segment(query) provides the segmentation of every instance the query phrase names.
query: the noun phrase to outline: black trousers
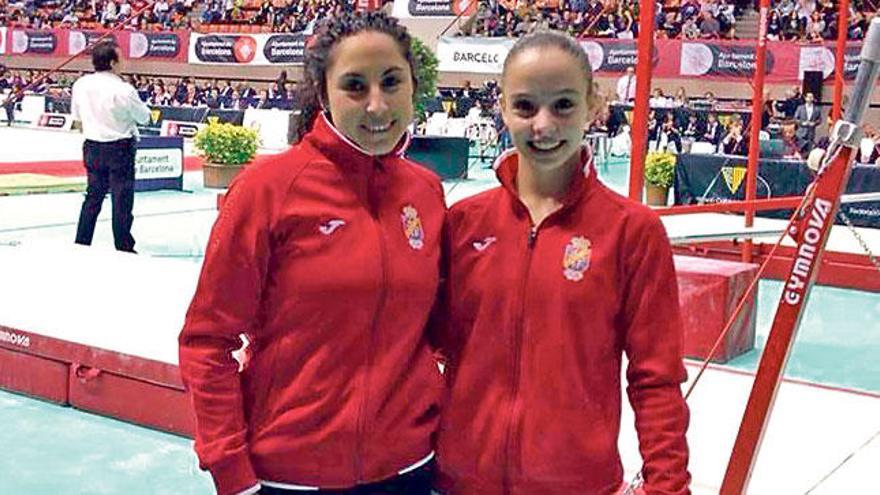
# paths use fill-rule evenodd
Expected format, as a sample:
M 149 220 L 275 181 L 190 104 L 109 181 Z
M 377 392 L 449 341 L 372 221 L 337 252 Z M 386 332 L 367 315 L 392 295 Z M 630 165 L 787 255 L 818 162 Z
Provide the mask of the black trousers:
M 83 153 L 87 176 L 87 192 L 80 213 L 75 242 L 86 246 L 91 244 L 96 224 L 106 193 L 111 192 L 112 214 L 112 228 L 116 250 L 134 252 L 135 241 L 131 234 L 133 214 L 136 140 L 133 138 L 109 142 L 84 141 Z
M 307 495 L 311 494 L 330 495 L 431 495 L 431 482 L 435 463 L 432 461 L 427 464 L 410 472 L 386 480 L 345 489 L 311 490 L 288 490 L 263 486 L 257 494 L 262 495 L 296 495 L 300 494 Z

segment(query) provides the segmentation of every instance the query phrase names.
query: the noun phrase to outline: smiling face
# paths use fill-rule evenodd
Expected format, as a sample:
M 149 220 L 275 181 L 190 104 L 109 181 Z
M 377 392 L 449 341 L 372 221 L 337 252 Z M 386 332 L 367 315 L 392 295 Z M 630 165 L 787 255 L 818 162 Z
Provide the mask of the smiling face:
M 516 54 L 515 59 L 509 61 L 504 75 L 502 99 L 502 117 L 509 130 L 514 144 L 520 156 L 520 161 L 539 170 L 549 171 L 579 161 L 584 125 L 594 114 L 593 96 L 588 93 L 591 83 L 575 58 L 561 48 L 549 46 L 530 48 Z
M 326 73 L 327 103 L 332 120 L 338 130 L 360 147 L 372 155 L 382 155 L 392 151 L 402 136 L 413 117 L 413 91 L 412 70 L 396 41 L 387 34 L 371 31 L 365 31 L 343 39 L 330 51 L 330 62 Z

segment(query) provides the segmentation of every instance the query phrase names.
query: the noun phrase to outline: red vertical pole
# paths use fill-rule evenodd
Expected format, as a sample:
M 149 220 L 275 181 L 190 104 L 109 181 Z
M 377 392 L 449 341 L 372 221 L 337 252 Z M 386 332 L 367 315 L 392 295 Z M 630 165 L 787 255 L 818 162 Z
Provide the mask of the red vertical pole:
M 644 164 L 648 141 L 647 123 L 650 110 L 649 101 L 651 86 L 655 7 L 654 0 L 640 1 L 639 26 L 639 34 L 637 40 L 636 88 L 632 126 L 632 141 L 629 186 L 629 198 L 641 202 L 643 197 L 644 177 Z
M 840 117 L 842 113 L 842 102 L 844 87 L 844 71 L 845 51 L 848 31 L 849 11 L 849 0 L 840 0 L 839 4 L 838 25 L 838 36 L 836 45 L 835 64 L 835 80 L 833 96 L 833 103 L 831 115 L 833 121 L 837 121 Z
M 746 190 L 745 201 L 753 201 L 756 197 L 760 144 L 759 139 L 763 113 L 763 100 L 767 35 L 767 25 L 770 0 L 761 0 L 759 8 L 759 26 L 756 53 L 756 65 L 753 78 L 753 98 L 749 144 L 749 149 L 746 179 Z M 752 244 L 750 239 L 743 244 L 742 258 L 744 262 L 751 262 L 752 256 Z M 755 208 L 750 206 L 745 211 L 745 226 L 750 227 L 754 224 Z

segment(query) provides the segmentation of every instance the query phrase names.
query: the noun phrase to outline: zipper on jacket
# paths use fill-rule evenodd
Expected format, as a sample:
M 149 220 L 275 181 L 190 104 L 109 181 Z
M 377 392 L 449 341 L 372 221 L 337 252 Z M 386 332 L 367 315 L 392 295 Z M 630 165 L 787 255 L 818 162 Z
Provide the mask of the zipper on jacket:
M 511 494 L 511 462 L 512 448 L 514 443 L 516 418 L 519 401 L 519 390 L 521 371 L 521 355 L 524 327 L 525 305 L 526 291 L 528 283 L 532 258 L 538 234 L 538 226 L 531 226 L 527 236 L 527 249 L 522 274 L 517 313 L 517 324 L 512 336 L 513 344 L 513 364 L 511 390 L 511 400 L 504 451 L 503 478 L 503 494 Z
M 355 467 L 357 484 L 361 484 L 365 479 L 363 461 L 364 457 L 364 432 L 366 428 L 367 414 L 367 406 L 369 398 L 375 344 L 380 318 L 384 308 L 387 294 L 386 284 L 388 279 L 387 268 L 387 247 L 385 243 L 384 233 L 381 222 L 379 204 L 374 205 L 368 198 L 368 209 L 376 231 L 380 254 L 379 259 L 380 267 L 379 294 L 374 317 L 370 330 L 369 343 L 366 353 L 366 366 L 364 374 L 362 397 L 357 420 Z

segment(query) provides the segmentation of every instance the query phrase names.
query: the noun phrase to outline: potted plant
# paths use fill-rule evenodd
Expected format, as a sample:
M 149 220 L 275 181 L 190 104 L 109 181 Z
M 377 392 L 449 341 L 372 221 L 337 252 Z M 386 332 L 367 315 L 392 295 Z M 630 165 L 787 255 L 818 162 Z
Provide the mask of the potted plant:
M 438 77 L 438 59 L 431 49 L 426 46 L 422 41 L 414 37 L 412 40 L 411 47 L 414 59 L 416 63 L 416 72 L 415 77 L 418 82 L 418 88 L 414 95 L 415 119 L 417 123 L 423 123 L 427 118 L 427 109 L 430 102 L 435 96 Z
M 645 176 L 646 200 L 647 204 L 653 206 L 666 206 L 668 197 L 669 190 L 673 183 L 676 157 L 673 153 L 665 152 L 651 152 L 646 155 L 644 174 Z
M 210 188 L 226 188 L 232 180 L 256 155 L 259 139 L 257 131 L 252 129 L 227 123 L 213 122 L 198 131 L 194 139 L 194 146 L 204 158 L 203 168 L 204 180 L 204 186 Z

